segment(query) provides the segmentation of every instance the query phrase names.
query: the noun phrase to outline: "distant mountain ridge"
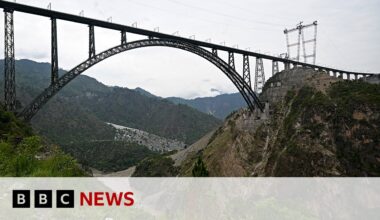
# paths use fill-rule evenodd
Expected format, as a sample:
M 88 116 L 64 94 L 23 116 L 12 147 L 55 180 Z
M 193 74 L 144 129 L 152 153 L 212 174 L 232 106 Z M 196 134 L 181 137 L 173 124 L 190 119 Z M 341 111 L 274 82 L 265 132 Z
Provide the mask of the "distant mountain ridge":
M 246 104 L 240 93 L 234 93 L 230 94 L 224 94 L 213 97 L 206 97 L 191 99 L 186 99 L 175 97 L 170 97 L 166 99 L 178 104 L 184 104 L 192 107 L 200 111 L 214 116 L 220 119 L 224 119 L 227 116 L 232 112 L 242 108 L 246 107 Z
M 148 98 L 140 93 L 130 89 L 117 87 L 109 87 L 86 75 L 80 75 L 66 86 L 43 107 L 32 120 L 32 126 L 42 134 L 54 142 L 61 144 L 69 142 L 101 140 L 113 140 L 115 133 L 115 129 L 104 122 L 108 122 L 138 129 L 167 138 L 179 140 L 189 144 L 197 140 L 203 135 L 222 123 L 217 119 L 184 105 L 176 105 L 166 100 Z M 17 98 L 23 106 L 30 102 L 50 84 L 50 63 L 39 63 L 29 60 L 16 60 L 16 80 Z M 0 59 L 0 68 L 3 68 L 4 61 Z M 3 85 L 3 79 L 0 77 L 0 84 Z M 66 71 L 60 70 L 60 76 Z
M 227 116 L 234 111 L 246 107 L 246 103 L 240 93 L 233 93 L 229 94 L 224 94 L 218 95 L 214 97 L 201 97 L 192 99 L 188 99 L 177 97 L 169 97 L 165 99 L 176 104 L 181 104 L 186 105 L 205 113 L 211 115 L 215 117 L 223 120 Z M 164 98 L 155 95 L 143 89 L 143 88 L 138 87 L 134 89 L 134 90 L 145 96 L 152 98 L 164 99 Z

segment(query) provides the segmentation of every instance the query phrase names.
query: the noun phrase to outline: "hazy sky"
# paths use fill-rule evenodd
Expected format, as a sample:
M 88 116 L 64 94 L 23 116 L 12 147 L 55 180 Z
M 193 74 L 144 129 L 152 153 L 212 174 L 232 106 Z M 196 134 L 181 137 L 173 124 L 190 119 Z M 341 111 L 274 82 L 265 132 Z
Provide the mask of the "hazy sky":
M 130 25 L 136 21 L 138 27 L 152 30 L 158 26 L 160 31 L 169 34 L 179 31 L 179 35 L 187 37 L 194 35 L 199 40 L 211 39 L 215 43 L 225 42 L 228 46 L 236 45 L 240 48 L 274 54 L 286 52 L 285 37 L 283 33 L 284 28 L 293 28 L 300 20 L 309 23 L 318 20 L 317 63 L 353 71 L 361 71 L 380 72 L 380 24 L 380 0 L 264 0 L 134 0 L 17 0 L 17 2 L 44 8 L 51 2 L 53 10 L 76 14 L 84 9 L 84 16 L 104 20 L 111 16 L 114 23 Z M 91 76 L 108 85 L 116 85 L 130 88 L 141 87 L 163 97 L 176 96 L 188 98 L 217 95 L 219 92 L 228 93 L 236 91 L 232 83 L 214 66 L 196 55 L 170 48 L 144 48 L 126 52 L 108 59 L 91 68 L 85 74 Z M 15 43 L 17 59 L 25 58 L 43 62 L 50 62 L 50 19 L 19 13 L 15 13 Z M 58 20 L 59 67 L 68 70 L 88 58 L 88 26 Z M 120 43 L 120 32 L 96 28 L 96 50 L 99 52 Z M 242 70 L 242 58 L 236 55 L 235 60 L 238 72 Z M 270 77 L 271 67 L 269 62 L 265 62 L 266 78 Z M 128 40 L 138 39 L 142 37 L 129 35 Z M 254 72 L 254 59 L 251 58 L 251 71 Z M 4 24 L 4 19 L 1 15 L 0 22 Z M 221 53 L 222 58 L 226 58 L 227 54 Z M 4 33 L 0 37 L 2 43 Z M 4 54 L 2 46 L 0 53 Z

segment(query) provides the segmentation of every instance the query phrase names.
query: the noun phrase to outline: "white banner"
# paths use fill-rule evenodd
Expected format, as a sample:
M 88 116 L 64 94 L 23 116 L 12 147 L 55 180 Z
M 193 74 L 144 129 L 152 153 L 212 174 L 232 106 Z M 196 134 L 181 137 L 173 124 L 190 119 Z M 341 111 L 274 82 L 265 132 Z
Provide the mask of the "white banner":
M 380 220 L 380 178 L 0 178 L 0 219 L 145 219 L 187 219 L 191 220 L 212 219 L 290 219 L 360 219 L 364 220 L 373 219 Z

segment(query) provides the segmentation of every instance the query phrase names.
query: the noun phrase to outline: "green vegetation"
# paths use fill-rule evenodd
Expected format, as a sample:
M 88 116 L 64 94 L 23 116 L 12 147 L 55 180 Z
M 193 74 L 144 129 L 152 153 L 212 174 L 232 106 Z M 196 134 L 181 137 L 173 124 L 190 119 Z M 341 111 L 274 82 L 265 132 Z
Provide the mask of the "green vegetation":
M 194 165 L 192 172 L 192 176 L 195 177 L 205 177 L 209 176 L 209 172 L 208 172 L 206 167 L 204 163 L 203 162 L 201 157 L 198 157 L 198 159 Z
M 147 147 L 139 145 L 135 143 L 131 143 L 120 141 L 93 141 L 91 142 L 77 142 L 70 144 L 62 145 L 63 151 L 70 153 L 73 157 L 77 158 L 79 162 L 85 166 L 89 166 L 105 172 L 110 172 L 123 170 L 135 165 L 140 161 L 149 156 L 155 155 L 159 154 L 152 151 L 147 148 Z
M 136 170 L 133 174 L 134 177 L 170 177 L 177 176 L 179 172 L 179 168 L 174 166 L 174 161 L 169 157 L 168 157 L 161 155 L 156 155 L 147 158 L 143 160 L 136 166 Z
M 65 154 L 56 147 L 48 146 L 44 143 L 40 137 L 32 135 L 32 129 L 18 120 L 16 118 L 12 113 L 4 111 L 0 106 L 0 176 L 20 177 L 31 176 L 37 176 L 52 177 L 61 176 L 65 177 L 80 176 L 86 175 L 73 158 Z
M 380 157 L 379 147 L 380 143 L 379 137 L 380 135 L 380 118 L 378 114 L 380 111 L 380 85 L 376 85 L 363 82 L 342 81 L 332 84 L 326 95 L 310 87 L 304 87 L 296 93 L 292 91 L 287 94 L 286 98 L 291 106 L 291 110 L 284 121 L 283 136 L 278 140 L 282 147 L 287 147 L 286 153 L 280 157 L 285 158 L 286 156 L 297 157 L 299 161 L 309 160 L 313 158 L 317 160 L 317 155 L 312 155 L 309 150 L 305 150 L 299 143 L 305 144 L 309 142 L 319 142 L 330 148 L 335 145 L 336 156 L 347 176 L 357 176 L 364 175 L 375 176 L 380 174 L 380 166 L 376 158 Z M 296 174 L 303 175 L 300 170 L 308 168 L 302 164 L 289 164 L 289 161 L 279 161 L 282 166 L 282 170 L 290 169 L 290 165 Z M 322 132 L 328 133 L 332 135 L 332 140 L 320 140 Z M 304 171 L 306 175 L 312 171 Z

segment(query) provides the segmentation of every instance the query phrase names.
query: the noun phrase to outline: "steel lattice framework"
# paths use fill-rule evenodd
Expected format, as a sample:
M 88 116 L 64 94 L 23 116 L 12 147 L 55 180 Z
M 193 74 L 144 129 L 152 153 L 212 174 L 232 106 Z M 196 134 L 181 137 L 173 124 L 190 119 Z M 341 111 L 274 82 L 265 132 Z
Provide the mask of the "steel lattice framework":
M 20 115 L 26 121 L 30 120 L 45 103 L 73 79 L 91 67 L 100 62 L 114 55 L 137 48 L 157 46 L 171 47 L 187 51 L 197 55 L 207 60 L 219 68 L 234 84 L 242 95 L 251 110 L 254 110 L 256 107 L 263 111 L 263 106 L 259 99 L 252 90 L 250 85 L 244 81 L 244 79 L 228 64 L 212 53 L 200 47 L 179 41 L 167 39 L 150 39 L 146 40 L 141 40 L 119 45 L 96 55 L 83 62 L 59 78 L 57 82 L 51 85 L 46 89 L 23 110 Z
M 243 78 L 246 83 L 251 87 L 251 76 L 250 72 L 249 57 L 248 55 L 243 55 Z
M 278 61 L 272 61 L 272 76 L 276 74 L 278 71 L 279 73 L 279 70 Z
M 228 52 L 228 62 L 230 67 L 234 69 L 235 69 L 235 68 L 234 53 L 232 52 Z
M 4 81 L 5 97 L 4 97 L 7 110 L 14 111 L 16 108 L 16 96 L 15 73 L 15 64 L 14 41 L 14 30 L 13 10 L 7 9 L 4 10 L 5 20 L 5 33 L 4 42 L 5 50 L 4 48 L 5 53 L 4 62 Z
M 261 58 L 256 58 L 255 78 L 255 80 L 254 90 L 257 94 L 261 93 L 264 86 L 265 81 L 265 77 L 263 61 Z
M 53 18 L 51 20 L 51 29 L 52 27 L 51 34 L 51 76 L 51 84 L 53 84 L 57 81 L 59 76 L 58 73 L 58 48 L 57 43 L 58 45 L 57 34 L 57 27 L 56 20 L 57 19 Z
M 364 73 L 352 72 L 300 62 L 293 60 L 288 57 L 278 57 L 249 51 L 223 45 L 214 44 L 210 42 L 199 41 L 194 38 L 184 38 L 179 36 L 166 34 L 134 27 L 113 23 L 109 21 L 103 21 L 64 13 L 30 6 L 0 0 L 0 8 L 4 9 L 5 20 L 4 33 L 5 31 L 4 46 L 5 55 L 4 74 L 5 84 L 4 88 L 5 100 L 5 105 L 8 110 L 15 111 L 16 107 L 15 55 L 14 48 L 14 26 L 13 15 L 14 11 L 37 15 L 51 18 L 51 84 L 27 106 L 18 115 L 27 121 L 31 119 L 43 106 L 51 98 L 73 79 L 94 65 L 114 55 L 130 50 L 145 47 L 150 47 L 159 46 L 176 48 L 190 52 L 204 58 L 216 66 L 229 78 L 239 91 L 252 111 L 256 109 L 263 111 L 263 106 L 256 94 L 261 92 L 265 82 L 263 59 L 272 61 L 272 74 L 278 73 L 278 62 L 283 62 L 285 70 L 294 66 L 299 66 L 311 68 L 331 73 L 335 76 L 341 77 L 346 73 L 348 80 L 352 74 L 357 80 L 359 75 L 366 77 L 374 74 L 372 73 Z M 58 47 L 57 24 L 58 20 L 62 20 L 87 25 L 89 29 L 89 58 L 60 77 L 58 73 Z M 122 38 L 119 45 L 97 54 L 95 48 L 95 28 L 99 27 L 119 31 Z M 252 90 L 249 60 L 250 56 L 256 58 L 255 85 L 255 92 Z M 242 76 L 237 73 L 235 69 L 235 54 L 243 55 L 243 71 Z M 148 39 L 140 40 L 127 43 L 127 33 L 136 34 Z M 218 51 L 228 52 L 228 58 L 227 63 L 218 56 Z

